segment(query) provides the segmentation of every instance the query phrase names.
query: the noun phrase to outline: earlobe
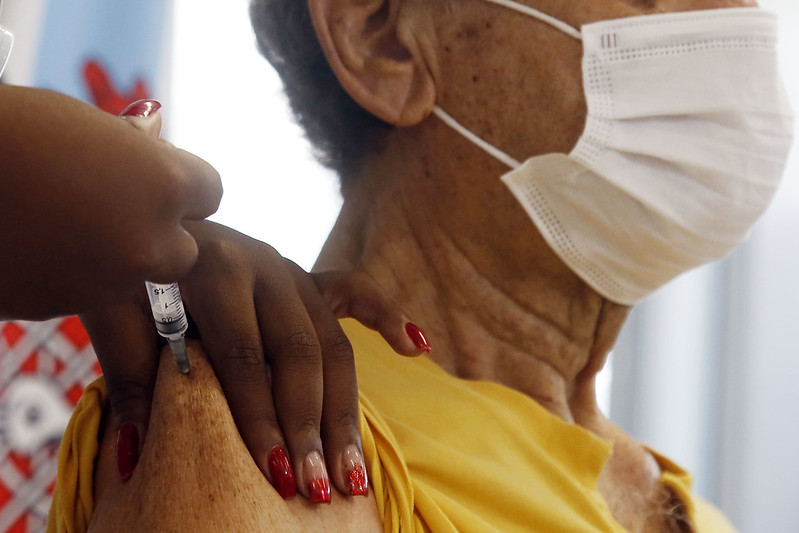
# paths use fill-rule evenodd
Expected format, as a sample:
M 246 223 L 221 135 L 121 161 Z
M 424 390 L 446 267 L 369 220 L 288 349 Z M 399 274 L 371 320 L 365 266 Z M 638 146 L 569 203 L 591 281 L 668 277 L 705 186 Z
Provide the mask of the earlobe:
M 431 50 L 424 50 L 424 43 L 432 42 L 423 35 L 430 29 L 420 22 L 423 18 L 407 0 L 308 0 L 312 19 L 320 42 L 328 61 L 342 86 L 361 106 L 386 122 L 400 126 L 410 126 L 418 123 L 427 116 L 435 102 L 435 85 L 429 62 Z

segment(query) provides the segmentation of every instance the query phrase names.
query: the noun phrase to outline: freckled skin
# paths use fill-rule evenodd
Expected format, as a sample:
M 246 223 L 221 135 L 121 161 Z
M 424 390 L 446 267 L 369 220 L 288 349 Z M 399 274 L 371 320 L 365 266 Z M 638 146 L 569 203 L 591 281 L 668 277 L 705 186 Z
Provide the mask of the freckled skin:
M 336 524 L 337 531 L 382 531 L 373 497 L 346 497 L 335 492 L 331 505 L 314 505 L 299 496 L 287 501 L 281 498 L 257 467 L 240 437 L 212 368 L 196 344 L 188 348 L 192 371 L 187 375 L 180 374 L 168 351 L 163 354 L 155 390 L 150 423 L 138 465 L 129 481 L 122 483 L 117 472 L 114 429 L 106 409 L 100 456 L 95 474 L 95 514 L 90 525 L 90 532 L 132 533 L 145 531 L 172 532 L 251 532 L 328 530 L 331 524 Z

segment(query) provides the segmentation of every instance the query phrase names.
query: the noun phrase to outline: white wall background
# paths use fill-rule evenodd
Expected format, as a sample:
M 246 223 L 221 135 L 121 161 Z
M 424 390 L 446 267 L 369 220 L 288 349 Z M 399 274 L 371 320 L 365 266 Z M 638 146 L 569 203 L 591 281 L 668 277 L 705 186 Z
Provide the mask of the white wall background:
M 225 192 L 220 210 L 213 219 L 266 242 L 307 269 L 311 267 L 337 215 L 340 205 L 337 182 L 334 176 L 315 163 L 298 127 L 291 121 L 278 77 L 266 60 L 257 52 L 254 35 L 248 20 L 248 0 L 227 0 L 223 5 L 209 0 L 175 0 L 173 60 L 171 73 L 172 89 L 165 107 L 167 136 L 176 144 L 205 158 L 219 170 L 223 178 Z

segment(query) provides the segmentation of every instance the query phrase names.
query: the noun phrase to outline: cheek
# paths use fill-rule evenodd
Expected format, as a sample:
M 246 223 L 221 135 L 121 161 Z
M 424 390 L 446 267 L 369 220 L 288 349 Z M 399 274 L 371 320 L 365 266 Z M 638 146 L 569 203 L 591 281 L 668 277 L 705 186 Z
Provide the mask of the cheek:
M 505 137 L 503 141 L 508 148 L 517 150 L 516 155 L 523 159 L 538 154 L 556 152 L 570 152 L 583 130 L 586 114 L 586 105 L 582 82 L 581 62 L 582 56 L 582 46 L 566 37 L 556 43 L 550 43 L 537 49 L 534 56 L 518 61 L 522 68 L 509 73 L 509 85 L 512 89 L 505 100 L 500 102 L 504 113 L 500 116 L 501 124 L 505 125 Z
M 549 152 L 567 152 L 573 147 L 583 128 L 585 117 L 585 103 L 582 87 L 581 66 L 582 46 L 572 38 L 522 17 L 504 17 L 499 20 L 459 29 L 441 41 L 448 61 L 442 65 L 441 78 L 446 81 L 439 100 L 448 111 L 476 134 L 518 159 Z

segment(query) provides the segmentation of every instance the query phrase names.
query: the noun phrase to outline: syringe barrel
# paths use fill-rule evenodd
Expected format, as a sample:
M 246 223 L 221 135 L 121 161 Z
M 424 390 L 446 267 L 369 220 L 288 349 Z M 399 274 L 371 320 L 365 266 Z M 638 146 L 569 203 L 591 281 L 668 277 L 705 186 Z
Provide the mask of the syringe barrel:
M 167 284 L 161 284 L 146 282 L 146 286 L 153 316 L 157 330 L 161 336 L 171 340 L 177 340 L 184 335 L 188 327 L 188 323 L 179 288 L 177 283 Z
M 179 322 L 167 323 L 163 323 L 156 321 L 156 329 L 160 335 L 170 340 L 177 340 L 183 336 L 187 328 L 187 326 Z

